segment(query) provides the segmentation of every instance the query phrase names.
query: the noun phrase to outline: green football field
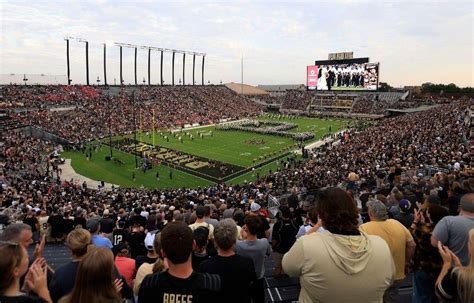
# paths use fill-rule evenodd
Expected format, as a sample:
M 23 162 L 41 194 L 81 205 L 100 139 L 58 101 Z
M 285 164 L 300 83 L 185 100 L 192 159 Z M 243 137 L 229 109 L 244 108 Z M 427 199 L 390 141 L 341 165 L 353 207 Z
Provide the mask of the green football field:
M 264 156 L 269 157 L 290 149 L 297 148 L 294 140 L 285 137 L 264 135 L 246 132 L 216 130 L 214 126 L 210 126 L 171 134 L 169 131 L 157 132 L 153 140 L 151 133 L 137 133 L 138 141 L 163 147 L 170 148 L 194 155 L 244 167 L 250 167 L 255 163 L 261 162 Z M 102 180 L 125 187 L 168 188 L 209 186 L 212 182 L 175 169 L 171 169 L 172 179 L 170 179 L 170 167 L 161 165 L 145 172 L 139 169 L 135 169 L 135 159 L 133 155 L 116 150 L 113 150 L 114 157 L 121 160 L 124 164 L 118 164 L 114 161 L 105 161 L 105 156 L 109 155 L 109 147 L 103 144 L 98 148 L 96 144 L 92 143 L 93 149 L 93 157 L 89 162 L 81 152 L 64 152 L 63 157 L 72 159 L 72 165 L 76 172 L 80 174 L 95 180 Z M 275 118 L 270 115 L 265 115 L 258 118 L 264 120 L 273 120 L 294 123 L 299 126 L 291 132 L 311 132 L 315 133 L 315 138 L 307 142 L 317 141 L 320 137 L 328 133 L 337 131 L 344 128 L 347 124 L 347 120 L 337 119 L 287 118 Z M 256 170 L 237 177 L 227 182 L 233 184 L 254 180 L 256 171 L 261 176 L 267 174 L 270 169 L 274 171 L 278 168 L 276 162 L 272 162 Z M 159 180 L 155 177 L 158 170 Z M 131 178 L 135 172 L 135 181 Z M 141 168 L 141 157 L 138 165 Z M 203 133 L 203 139 L 199 136 Z M 192 135 L 192 141 L 188 135 Z M 183 140 L 180 143 L 179 136 Z

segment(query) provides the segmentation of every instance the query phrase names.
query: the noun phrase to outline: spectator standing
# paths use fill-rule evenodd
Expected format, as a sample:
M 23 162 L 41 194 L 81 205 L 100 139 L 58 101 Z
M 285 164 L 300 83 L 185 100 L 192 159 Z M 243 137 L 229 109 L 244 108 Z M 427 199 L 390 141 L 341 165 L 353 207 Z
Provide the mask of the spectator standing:
M 284 254 L 289 251 L 291 247 L 294 243 L 296 239 L 296 235 L 299 229 L 295 221 L 291 217 L 291 212 L 289 206 L 281 206 L 280 208 L 278 220 L 273 227 L 272 236 L 272 242 L 273 256 L 275 264 L 275 273 L 276 277 L 281 277 L 283 273 L 281 266 L 281 262 Z
M 445 217 L 436 225 L 431 238 L 431 244 L 435 247 L 437 247 L 439 241 L 442 245 L 446 246 L 457 256 L 458 256 L 463 266 L 466 266 L 469 262 L 468 246 L 467 246 L 469 235 L 469 231 L 474 228 L 474 192 L 463 195 L 460 201 L 460 212 L 458 216 L 449 216 Z
M 214 232 L 214 237 L 218 252 L 218 255 L 207 261 L 200 263 L 200 271 L 206 273 L 219 275 L 221 279 L 221 290 L 218 296 L 220 302 L 231 302 L 240 303 L 250 302 L 250 296 L 249 289 L 252 284 L 256 282 L 257 278 L 253 262 L 250 258 L 244 257 L 236 254 L 234 250 L 237 237 L 237 228 L 235 222 L 231 219 L 223 219 L 217 226 Z M 236 289 L 236 285 L 241 286 Z
M 320 223 L 314 226 L 308 235 L 299 238 L 284 257 L 282 263 L 284 271 L 289 275 L 300 278 L 301 287 L 299 302 L 303 303 L 324 302 L 351 302 L 355 300 L 362 302 L 381 302 L 384 292 L 392 283 L 395 272 L 389 248 L 386 242 L 379 237 L 369 235 L 358 230 L 358 211 L 355 203 L 349 195 L 342 189 L 332 187 L 320 191 L 317 198 L 317 209 L 320 219 Z M 321 233 L 313 232 L 320 226 L 324 227 L 325 231 Z
M 100 222 L 99 220 L 94 218 L 87 221 L 86 226 L 88 231 L 91 233 L 92 237 L 92 244 L 97 247 L 102 247 L 112 249 L 113 246 L 111 242 L 108 238 L 104 237 L 101 235 L 99 235 L 100 227 Z
M 138 303 L 159 302 L 159 303 L 170 302 L 171 299 L 185 301 L 190 301 L 194 303 L 206 303 L 219 302 L 217 299 L 217 294 L 221 287 L 220 277 L 217 275 L 206 274 L 193 271 L 192 267 L 191 256 L 193 245 L 193 237 L 191 229 L 183 222 L 169 222 L 161 233 L 162 253 L 166 263 L 169 267 L 168 271 L 146 276 L 141 285 L 138 298 Z
M 367 203 L 369 217 L 371 221 L 363 224 L 359 227 L 360 230 L 365 232 L 370 235 L 375 235 L 380 237 L 386 241 L 390 249 L 396 270 L 395 282 L 386 290 L 383 298 L 384 302 L 395 302 L 400 287 L 405 277 L 405 272 L 406 266 L 413 256 L 416 245 L 410 232 L 399 222 L 393 219 L 388 219 L 387 207 L 381 201 L 373 200 Z
M 264 302 L 264 279 L 265 269 L 264 265 L 266 258 L 270 256 L 271 252 L 271 247 L 267 239 L 258 239 L 257 234 L 262 222 L 260 218 L 256 216 L 246 216 L 243 229 L 245 231 L 247 236 L 245 240 L 237 241 L 235 250 L 238 255 L 252 259 L 256 273 L 257 279 L 250 287 L 250 296 L 253 302 Z
M 58 301 L 61 303 L 88 303 L 93 302 L 120 303 L 120 296 L 119 294 L 122 287 L 122 282 L 118 279 L 114 279 L 114 264 L 112 250 L 103 247 L 94 249 L 87 253 L 80 263 L 79 265 L 75 282 L 72 292 Z
M 120 274 L 125 280 L 129 287 L 132 287 L 133 281 L 136 271 L 135 260 L 129 257 L 129 247 L 127 243 L 120 243 L 116 248 L 115 246 L 116 252 L 116 256 L 114 262 L 117 269 Z
M 90 245 L 92 244 L 91 234 L 86 230 L 82 228 L 76 228 L 66 237 L 66 244 L 71 253 L 71 261 L 60 267 L 56 270 L 49 284 L 51 295 L 53 302 L 57 302 L 61 298 L 71 292 L 74 286 L 78 267 L 80 262 L 86 254 Z

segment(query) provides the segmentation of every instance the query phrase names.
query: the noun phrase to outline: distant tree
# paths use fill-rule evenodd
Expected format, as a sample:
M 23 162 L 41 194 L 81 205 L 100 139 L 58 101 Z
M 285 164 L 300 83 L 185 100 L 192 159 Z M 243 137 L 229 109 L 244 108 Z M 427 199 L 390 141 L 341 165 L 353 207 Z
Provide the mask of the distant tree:
M 388 83 L 384 82 L 380 82 L 379 85 L 379 91 L 383 92 L 387 92 L 391 90 L 392 88 Z
M 446 93 L 467 93 L 471 94 L 474 93 L 474 88 L 470 87 L 461 88 L 452 83 L 448 84 L 449 85 L 441 84 L 434 84 L 429 82 L 427 83 L 423 83 L 422 86 L 422 92 L 425 93 L 437 93 L 441 94 Z

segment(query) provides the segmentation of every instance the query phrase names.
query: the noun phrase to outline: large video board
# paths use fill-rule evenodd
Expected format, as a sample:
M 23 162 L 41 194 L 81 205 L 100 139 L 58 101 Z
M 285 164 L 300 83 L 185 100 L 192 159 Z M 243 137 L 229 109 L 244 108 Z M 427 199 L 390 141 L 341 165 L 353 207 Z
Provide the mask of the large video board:
M 318 74 L 317 75 L 317 81 L 316 90 L 367 90 L 374 91 L 378 89 L 379 75 L 379 63 L 346 63 L 342 64 L 317 65 Z

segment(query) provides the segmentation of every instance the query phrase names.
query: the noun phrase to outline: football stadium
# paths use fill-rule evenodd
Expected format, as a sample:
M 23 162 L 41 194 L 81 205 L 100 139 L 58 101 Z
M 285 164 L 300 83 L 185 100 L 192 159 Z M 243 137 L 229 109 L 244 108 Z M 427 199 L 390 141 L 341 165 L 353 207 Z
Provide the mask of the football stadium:
M 345 51 L 350 43 L 335 39 L 320 47 L 314 57 L 303 54 L 305 48 L 270 39 L 267 46 L 301 56 L 280 58 L 263 68 L 272 58 L 255 51 L 244 71 L 244 56 L 235 55 L 236 42 L 223 37 L 207 40 L 202 19 L 202 32 L 189 34 L 182 25 L 171 25 L 176 7 L 194 16 L 213 10 L 218 24 L 227 24 L 222 9 L 235 10 L 234 20 L 249 20 L 236 8 L 227 3 L 204 4 L 202 8 L 165 3 L 160 14 L 150 11 L 159 7 L 156 3 L 119 3 L 114 9 L 109 1 L 91 4 L 71 4 L 80 16 L 85 8 L 105 9 L 103 18 L 92 14 L 96 26 L 105 26 L 100 36 L 57 4 L 58 12 L 52 18 L 47 8 L 6 1 L 0 11 L 12 24 L 5 23 L 6 44 L 0 84 L 0 302 L 114 302 L 118 303 L 173 302 L 474 302 L 474 181 L 473 158 L 474 110 L 472 77 L 465 88 L 452 83 L 432 84 L 428 74 L 403 78 L 405 85 L 389 86 L 400 75 L 394 50 L 377 45 L 353 46 L 355 51 L 329 52 L 334 46 Z M 109 17 L 125 16 L 143 12 L 164 35 L 166 29 L 173 33 L 157 40 L 140 22 L 142 33 L 133 34 L 124 27 L 119 35 L 107 29 Z M 18 36 L 28 11 L 40 37 L 52 38 L 42 30 L 56 24 L 53 18 L 72 21 L 71 34 L 53 38 L 60 41 L 39 50 L 39 38 Z M 261 13 L 262 20 L 286 22 L 282 12 L 238 2 L 234 3 Z M 282 27 L 282 37 L 305 38 L 298 26 Z M 251 44 L 254 31 L 243 22 L 239 30 L 249 36 L 232 39 Z M 277 4 L 290 12 L 328 5 L 301 3 L 293 7 Z M 429 9 L 443 16 L 453 7 L 443 2 Z M 23 73 L 18 70 L 31 58 L 38 64 Z M 107 36 L 141 42 L 136 44 L 106 40 Z M 384 5 L 376 11 L 382 15 L 396 8 Z M 360 22 L 357 10 L 346 17 Z M 461 25 L 465 15 L 454 9 Z M 58 66 L 66 75 L 55 75 Z M 345 8 L 354 8 L 354 3 L 344 3 Z M 452 39 L 448 28 L 444 39 Z M 229 54 L 218 54 L 222 46 Z M 381 24 L 377 17 L 369 24 Z M 462 75 L 468 67 L 458 67 Z M 29 50 L 27 57 L 20 46 Z

